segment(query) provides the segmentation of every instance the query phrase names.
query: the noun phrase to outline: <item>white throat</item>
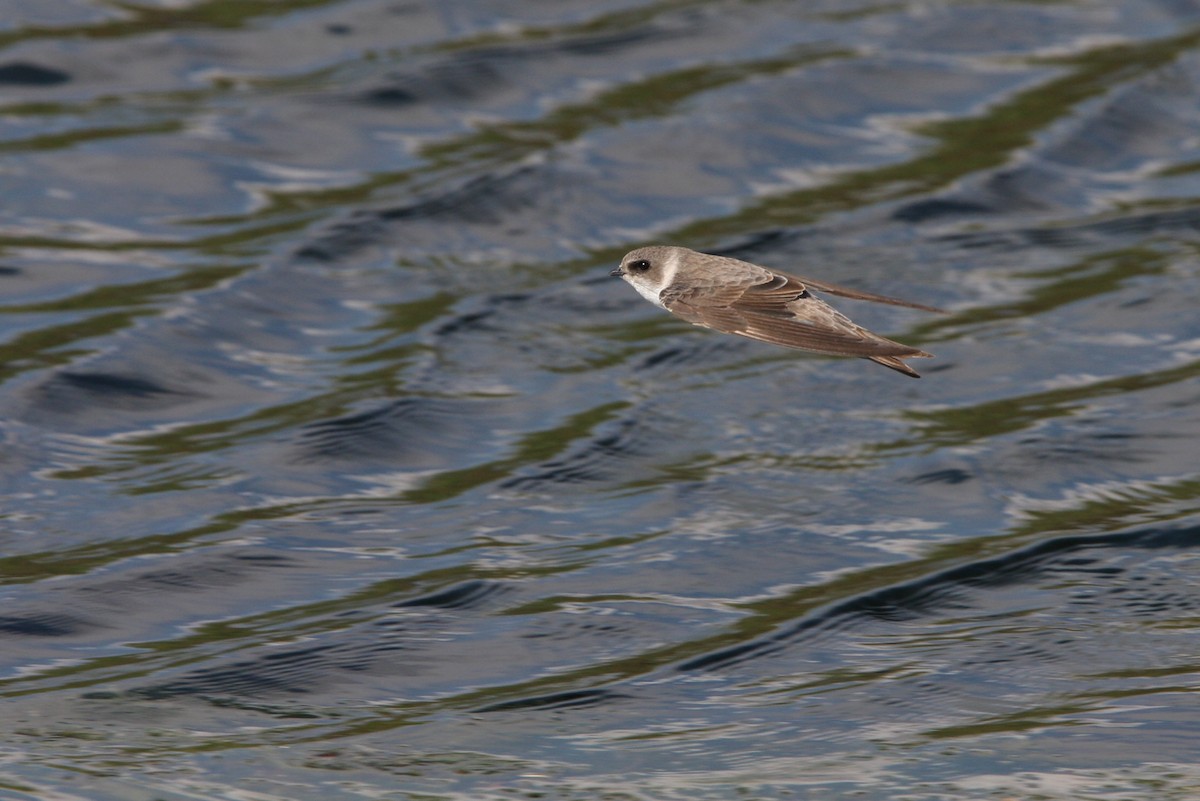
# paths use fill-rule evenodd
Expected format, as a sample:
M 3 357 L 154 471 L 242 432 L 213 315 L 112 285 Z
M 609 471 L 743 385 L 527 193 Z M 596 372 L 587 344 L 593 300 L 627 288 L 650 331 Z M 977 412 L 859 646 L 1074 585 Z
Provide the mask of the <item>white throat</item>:
M 680 253 L 672 253 L 663 265 L 662 270 L 661 281 L 656 285 L 651 286 L 639 281 L 629 281 L 634 289 L 643 297 L 661 308 L 666 308 L 660 298 L 661 291 L 672 284 L 678 271 L 680 260 Z

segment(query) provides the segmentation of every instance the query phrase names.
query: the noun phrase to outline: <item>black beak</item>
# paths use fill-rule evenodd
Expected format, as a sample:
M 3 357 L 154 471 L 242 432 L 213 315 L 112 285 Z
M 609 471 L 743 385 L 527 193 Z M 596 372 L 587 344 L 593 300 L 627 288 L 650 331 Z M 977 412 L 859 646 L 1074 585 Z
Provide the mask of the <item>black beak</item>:
M 618 268 L 614 269 L 610 272 L 610 276 L 615 277 L 621 277 L 625 274 L 619 266 Z

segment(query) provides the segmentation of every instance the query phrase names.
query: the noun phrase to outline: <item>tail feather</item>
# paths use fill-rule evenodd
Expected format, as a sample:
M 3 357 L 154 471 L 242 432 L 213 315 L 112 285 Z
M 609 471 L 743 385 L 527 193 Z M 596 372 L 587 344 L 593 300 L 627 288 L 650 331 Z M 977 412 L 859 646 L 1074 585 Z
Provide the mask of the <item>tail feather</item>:
M 902 360 L 902 357 L 896 356 L 874 356 L 867 357 L 869 360 L 914 378 L 919 378 L 920 374 Z M 903 358 L 924 358 L 931 357 L 931 354 L 920 351 L 915 351 L 911 353 L 904 354 Z

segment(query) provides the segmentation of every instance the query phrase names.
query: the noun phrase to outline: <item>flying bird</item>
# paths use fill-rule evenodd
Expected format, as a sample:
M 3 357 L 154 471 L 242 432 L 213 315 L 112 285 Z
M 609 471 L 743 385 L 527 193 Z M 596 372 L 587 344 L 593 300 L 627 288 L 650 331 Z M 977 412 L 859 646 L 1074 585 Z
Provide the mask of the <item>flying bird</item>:
M 862 357 L 914 378 L 921 376 L 903 360 L 907 358 L 928 358 L 931 354 L 877 335 L 858 325 L 813 294 L 813 290 L 847 298 L 941 312 L 936 308 L 776 271 L 743 261 L 672 246 L 647 246 L 628 253 L 611 275 L 622 278 L 646 299 L 693 324 L 786 347 L 830 355 Z

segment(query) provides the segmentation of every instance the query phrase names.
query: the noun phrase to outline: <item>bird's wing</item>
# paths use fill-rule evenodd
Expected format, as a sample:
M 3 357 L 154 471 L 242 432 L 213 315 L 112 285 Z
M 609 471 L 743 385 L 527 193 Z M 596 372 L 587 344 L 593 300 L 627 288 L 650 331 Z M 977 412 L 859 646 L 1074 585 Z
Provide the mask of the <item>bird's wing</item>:
M 692 323 L 782 346 L 833 355 L 869 357 L 878 356 L 926 356 L 925 352 L 878 336 L 855 324 L 842 314 L 810 294 L 806 286 L 797 278 L 783 274 L 770 274 L 766 281 L 734 281 L 716 286 L 677 287 L 664 290 L 660 299 L 668 310 Z
M 850 299 L 866 301 L 910 308 L 937 313 L 947 313 L 942 309 L 936 307 L 863 291 L 831 283 L 798 276 L 788 276 L 815 290 Z

